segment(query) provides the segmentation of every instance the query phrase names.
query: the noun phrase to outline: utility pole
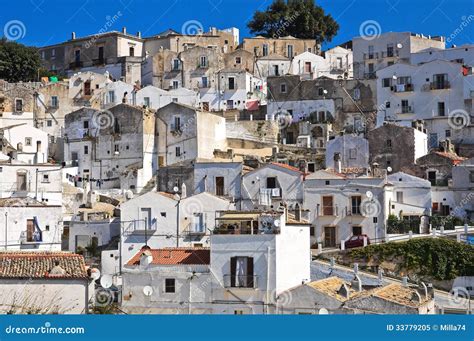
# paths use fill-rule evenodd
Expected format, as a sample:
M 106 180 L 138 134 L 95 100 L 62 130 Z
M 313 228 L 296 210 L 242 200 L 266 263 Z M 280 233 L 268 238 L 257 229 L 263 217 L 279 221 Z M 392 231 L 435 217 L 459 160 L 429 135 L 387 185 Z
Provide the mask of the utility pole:
M 35 184 L 35 200 L 37 200 L 38 188 L 38 173 L 39 171 L 37 167 L 36 169 Z

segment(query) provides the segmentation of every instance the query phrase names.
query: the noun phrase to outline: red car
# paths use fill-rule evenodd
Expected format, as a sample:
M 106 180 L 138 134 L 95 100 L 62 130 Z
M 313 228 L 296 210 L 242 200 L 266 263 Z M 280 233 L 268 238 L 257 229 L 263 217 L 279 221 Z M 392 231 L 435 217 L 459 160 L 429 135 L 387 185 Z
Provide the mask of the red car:
M 353 236 L 344 243 L 346 249 L 358 247 L 363 247 L 364 245 L 364 237 L 367 238 L 367 245 L 371 244 L 370 243 L 370 240 L 368 236 L 364 234 L 360 234 L 362 235 L 355 235 Z

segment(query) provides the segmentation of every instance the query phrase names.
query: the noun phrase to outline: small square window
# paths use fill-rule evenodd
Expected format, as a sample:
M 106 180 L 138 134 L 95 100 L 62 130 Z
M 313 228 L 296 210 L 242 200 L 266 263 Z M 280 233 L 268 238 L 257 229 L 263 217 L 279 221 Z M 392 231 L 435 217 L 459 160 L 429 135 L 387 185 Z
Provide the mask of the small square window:
M 175 293 L 175 279 L 173 278 L 168 278 L 166 279 L 165 280 L 165 292 L 168 293 Z
M 46 124 L 47 122 L 47 127 L 52 127 L 52 120 L 47 120 L 47 121 Z
M 32 144 L 32 138 L 30 137 L 26 137 L 25 140 L 25 145 L 27 146 L 31 146 Z
M 166 217 L 167 215 L 167 213 L 166 212 L 162 212 L 160 213 L 161 217 Z
M 50 226 L 49 225 L 45 225 L 45 230 L 48 231 L 50 230 Z
M 287 92 L 287 88 L 285 83 L 284 83 L 280 85 L 280 91 L 281 93 L 285 93 Z
M 325 183 L 325 185 L 330 185 L 330 181 L 328 180 L 326 180 Z

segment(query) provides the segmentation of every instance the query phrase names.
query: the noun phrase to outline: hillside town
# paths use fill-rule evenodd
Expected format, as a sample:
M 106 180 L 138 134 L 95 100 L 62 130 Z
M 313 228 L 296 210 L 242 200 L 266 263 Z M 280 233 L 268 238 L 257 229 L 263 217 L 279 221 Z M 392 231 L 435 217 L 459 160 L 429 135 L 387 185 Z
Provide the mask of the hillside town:
M 325 51 L 317 40 L 284 36 L 240 38 L 239 28 L 212 28 L 190 34 L 172 29 L 146 36 L 123 27 L 120 31 L 111 31 L 80 37 L 74 32 L 62 43 L 38 47 L 42 66 L 52 74 L 35 82 L 0 82 L 0 299 L 0 313 L 29 314 L 429 314 L 470 313 L 474 284 L 474 224 L 474 45 L 450 46 L 445 37 L 409 32 L 386 32 L 371 36 L 360 36 Z M 408 249 L 425 253 L 428 258 L 402 259 Z M 460 249 L 466 251 L 465 265 L 452 261 Z M 437 272 L 415 271 L 414 261 Z M 370 256 L 382 251 L 386 258 Z

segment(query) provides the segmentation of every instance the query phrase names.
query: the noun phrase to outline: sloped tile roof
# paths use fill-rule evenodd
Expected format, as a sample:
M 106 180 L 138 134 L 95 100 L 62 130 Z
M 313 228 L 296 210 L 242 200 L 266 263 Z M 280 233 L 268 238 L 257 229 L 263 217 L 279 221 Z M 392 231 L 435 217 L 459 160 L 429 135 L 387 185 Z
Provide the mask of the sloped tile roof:
M 40 278 L 49 279 L 84 279 L 88 278 L 84 259 L 81 255 L 64 252 L 44 252 L 40 251 L 28 252 L 0 252 L 0 278 L 20 278 L 27 279 L 31 278 L 36 279 Z M 55 270 L 52 274 L 53 267 Z
M 144 247 L 134 256 L 128 261 L 127 265 L 132 266 L 139 265 L 140 259 L 144 252 L 151 253 L 153 265 L 210 265 L 210 249 L 206 248 L 174 248 L 152 249 L 146 248 Z

